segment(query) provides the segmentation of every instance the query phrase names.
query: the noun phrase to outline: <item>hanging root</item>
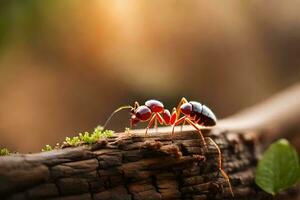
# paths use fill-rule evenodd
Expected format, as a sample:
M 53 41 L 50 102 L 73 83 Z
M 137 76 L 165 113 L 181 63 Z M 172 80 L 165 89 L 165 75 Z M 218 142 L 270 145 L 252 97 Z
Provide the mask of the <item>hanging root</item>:
M 221 151 L 218 145 L 209 137 L 206 138 L 216 147 L 216 148 L 218 152 L 218 166 L 219 170 L 221 173 L 223 177 L 227 183 L 229 187 L 231 195 L 232 195 L 233 198 L 234 196 L 234 195 L 230 181 L 229 177 L 225 171 L 223 170 L 222 165 L 222 156 Z
M 109 117 L 106 121 L 103 127 L 104 129 L 106 127 L 108 123 L 114 115 L 115 114 L 120 111 L 124 109 L 133 109 L 133 107 L 129 105 L 124 105 L 126 106 L 122 106 L 115 110 Z

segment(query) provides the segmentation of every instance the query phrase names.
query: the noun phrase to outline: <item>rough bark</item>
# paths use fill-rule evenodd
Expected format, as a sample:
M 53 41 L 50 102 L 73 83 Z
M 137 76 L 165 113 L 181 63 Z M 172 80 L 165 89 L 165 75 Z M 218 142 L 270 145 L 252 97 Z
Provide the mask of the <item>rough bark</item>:
M 206 152 L 196 131 L 187 126 L 182 129 L 182 133 L 178 127 L 174 136 L 170 136 L 170 127 L 159 128 L 157 132 L 153 129 L 146 137 L 143 130 L 138 130 L 131 133 L 120 133 L 107 140 L 102 140 L 95 144 L 34 154 L 23 154 L 0 157 L 0 197 L 6 199 L 113 199 L 117 200 L 168 199 L 232 199 L 227 183 L 219 172 L 217 162 L 218 154 L 215 147 L 207 140 L 209 150 Z M 300 112 L 287 112 L 284 116 L 282 107 L 271 106 L 277 101 L 281 106 L 288 94 L 290 98 L 300 94 L 299 86 L 290 89 L 291 93 L 278 96 L 264 104 L 265 109 L 261 105 L 250 111 L 225 120 L 221 120 L 218 126 L 212 129 L 203 129 L 203 134 L 207 137 L 211 137 L 219 146 L 222 152 L 224 170 L 228 173 L 234 191 L 235 199 L 273 199 L 254 185 L 254 171 L 257 161 L 265 144 L 271 141 L 270 136 L 275 135 L 272 139 L 278 136 L 278 129 L 284 136 L 287 122 L 292 127 L 293 133 L 297 133 L 298 120 L 292 123 L 291 118 L 298 116 Z M 278 196 L 279 199 L 295 198 L 299 197 L 295 188 Z M 267 120 L 256 120 L 264 115 L 258 114 L 272 111 L 273 115 L 268 115 Z M 281 120 L 274 126 L 269 126 L 269 122 L 276 119 L 280 113 Z

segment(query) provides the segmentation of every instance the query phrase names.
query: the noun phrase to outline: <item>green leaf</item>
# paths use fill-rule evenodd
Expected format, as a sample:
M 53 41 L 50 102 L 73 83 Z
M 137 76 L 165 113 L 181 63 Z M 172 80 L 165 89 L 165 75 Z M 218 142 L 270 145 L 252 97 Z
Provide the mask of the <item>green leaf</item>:
M 280 139 L 269 147 L 263 155 L 261 160 L 259 161 L 258 166 L 256 170 L 255 181 L 258 186 L 265 191 L 273 195 L 277 194 L 279 192 L 284 189 L 288 188 L 296 184 L 300 179 L 300 169 L 299 158 L 297 153 L 295 149 L 290 145 L 288 141 L 284 139 Z

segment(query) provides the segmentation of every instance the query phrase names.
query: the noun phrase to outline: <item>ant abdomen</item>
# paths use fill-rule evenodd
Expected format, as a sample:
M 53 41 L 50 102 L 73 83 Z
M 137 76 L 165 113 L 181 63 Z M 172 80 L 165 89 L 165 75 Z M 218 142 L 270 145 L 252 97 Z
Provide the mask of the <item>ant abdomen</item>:
M 201 118 L 201 122 L 206 126 L 215 126 L 217 122 L 217 119 L 213 112 L 212 113 L 211 109 L 204 105 L 202 107 Z

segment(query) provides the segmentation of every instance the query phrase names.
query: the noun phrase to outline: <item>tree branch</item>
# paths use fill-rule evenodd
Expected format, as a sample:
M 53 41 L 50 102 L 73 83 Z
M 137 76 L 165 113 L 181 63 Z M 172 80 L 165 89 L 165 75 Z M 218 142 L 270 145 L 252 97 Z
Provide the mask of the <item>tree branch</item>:
M 157 132 L 150 130 L 148 136 L 143 135 L 145 130 L 136 130 L 131 133 L 120 133 L 109 139 L 100 141 L 96 144 L 58 150 L 34 154 L 23 154 L 0 157 L 0 196 L 9 199 L 120 199 L 232 199 L 228 185 L 218 170 L 218 152 L 208 139 L 208 152 L 205 151 L 197 133 L 192 127 L 186 125 L 181 133 L 179 127 L 175 129 L 174 137 L 170 136 L 171 128 L 167 127 L 159 128 Z M 273 199 L 254 185 L 254 170 L 262 148 L 261 140 L 266 132 L 273 137 L 278 137 L 278 133 L 285 134 L 287 129 L 296 130 L 298 124 L 296 118 L 300 113 L 299 106 L 295 108 L 300 102 L 293 100 L 299 97 L 300 86 L 298 85 L 276 96 L 272 99 L 255 107 L 227 119 L 221 120 L 218 126 L 212 129 L 203 129 L 204 135 L 213 139 L 221 149 L 223 158 L 223 168 L 229 175 L 236 199 Z M 297 197 L 297 191 L 293 190 L 280 194 L 279 198 Z

